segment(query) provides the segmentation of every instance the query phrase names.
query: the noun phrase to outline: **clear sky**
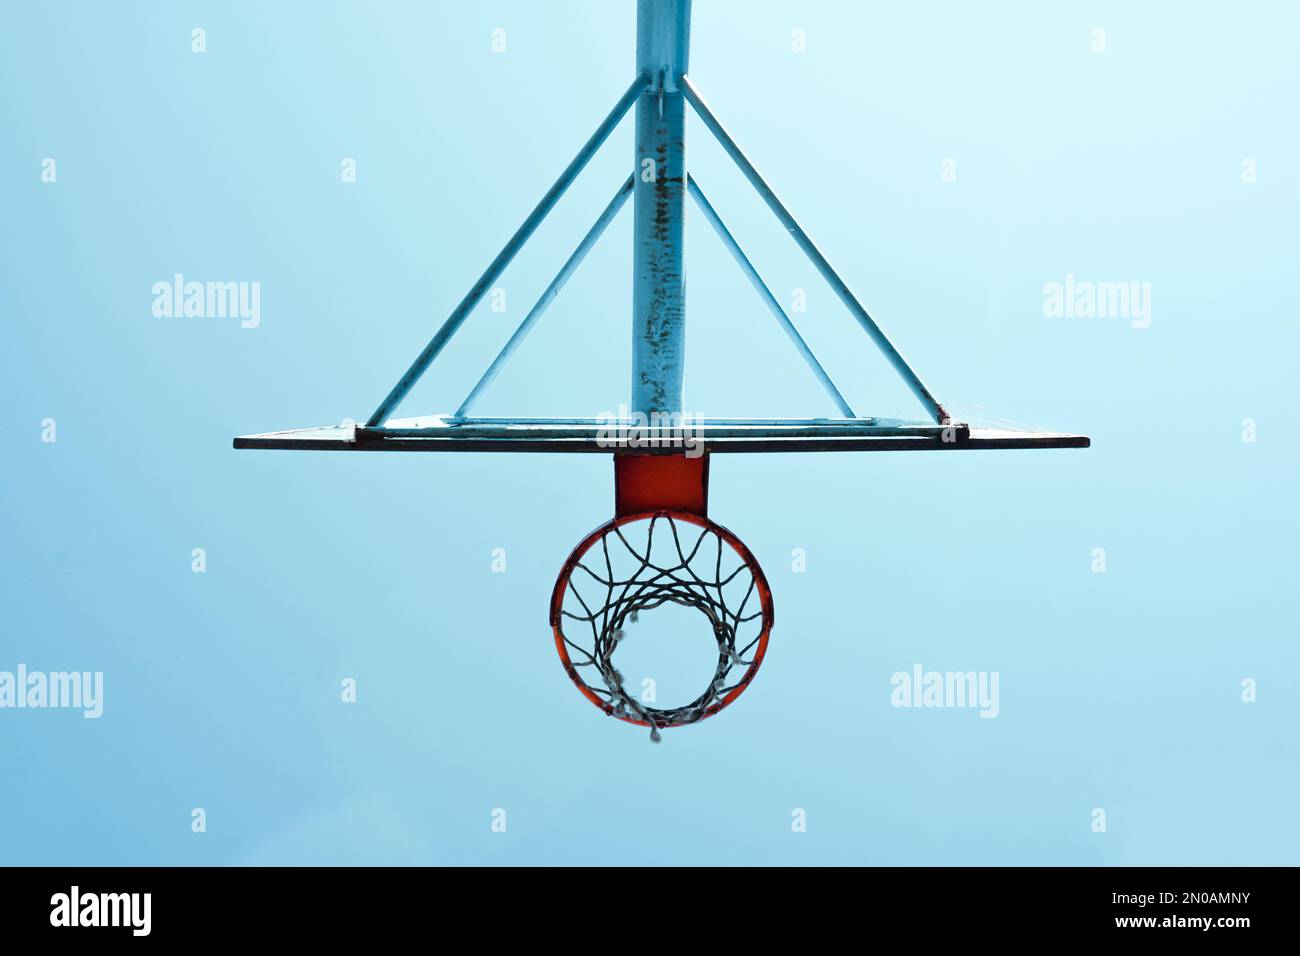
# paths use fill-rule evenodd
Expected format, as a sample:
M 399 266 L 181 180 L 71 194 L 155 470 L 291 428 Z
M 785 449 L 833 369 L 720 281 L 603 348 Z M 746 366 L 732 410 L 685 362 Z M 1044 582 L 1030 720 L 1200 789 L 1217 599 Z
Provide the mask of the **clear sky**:
M 716 458 L 709 510 L 753 549 L 773 585 L 777 621 L 762 672 L 732 708 L 657 745 L 583 701 L 558 666 L 546 614 L 553 578 L 573 545 L 612 513 L 612 468 L 604 456 L 360 456 L 231 450 L 232 435 L 366 417 L 632 79 L 633 2 L 155 3 L 7 3 L 0 14 L 0 157 L 2 369 L 0 670 L 103 672 L 102 717 L 55 709 L 0 709 L 0 863 L 782 863 L 1296 864 L 1300 852 L 1295 448 L 1300 137 L 1294 119 L 1296 10 L 1286 3 L 900 3 L 696 1 L 691 74 L 709 102 L 942 401 L 968 419 L 1004 418 L 1093 436 L 1089 451 Z M 626 209 L 479 406 L 483 414 L 594 415 L 627 401 L 630 358 L 631 216 Z M 709 415 L 829 415 L 835 412 L 711 231 L 688 219 L 687 409 Z M 691 119 L 690 168 L 783 303 L 807 296 L 794 318 L 856 409 L 919 418 L 921 411 L 701 125 Z M 626 121 L 503 279 L 504 313 L 483 304 L 401 409 L 409 415 L 453 409 L 631 168 L 631 122 Z M 998 674 L 999 712 L 893 707 L 891 676 L 914 669 Z M 153 285 L 180 272 L 189 281 L 259 283 L 259 320 L 155 316 Z M 1045 286 L 1137 282 L 1145 315 L 1052 316 Z M 687 652 L 654 664 L 673 687 Z

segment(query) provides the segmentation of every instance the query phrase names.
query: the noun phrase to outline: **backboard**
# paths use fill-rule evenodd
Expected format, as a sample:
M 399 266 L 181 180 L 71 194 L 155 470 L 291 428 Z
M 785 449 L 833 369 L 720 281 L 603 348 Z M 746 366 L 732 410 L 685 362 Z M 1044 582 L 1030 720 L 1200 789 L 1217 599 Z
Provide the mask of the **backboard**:
M 317 451 L 510 452 L 647 454 L 837 452 L 1059 448 L 1087 448 L 1090 439 L 1083 435 L 1002 428 L 980 428 L 954 422 L 946 424 L 871 418 L 786 420 L 701 419 L 658 427 L 632 420 L 456 418 L 449 416 L 431 416 L 423 418 L 393 419 L 380 428 L 345 424 L 236 437 L 235 448 Z

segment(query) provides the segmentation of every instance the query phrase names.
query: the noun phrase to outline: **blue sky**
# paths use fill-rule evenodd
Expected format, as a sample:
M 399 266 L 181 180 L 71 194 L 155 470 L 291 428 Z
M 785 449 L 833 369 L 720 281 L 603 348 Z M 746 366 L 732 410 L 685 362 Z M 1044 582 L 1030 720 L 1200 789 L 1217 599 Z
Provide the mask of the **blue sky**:
M 632 79 L 633 3 L 9 4 L 0 15 L 3 255 L 3 598 L 0 669 L 103 671 L 105 713 L 0 708 L 0 863 L 763 863 L 1294 864 L 1300 848 L 1294 483 L 1295 223 L 1300 219 L 1294 11 L 1282 4 L 695 3 L 691 74 L 714 109 L 942 401 L 965 418 L 997 417 L 1092 435 L 1091 450 L 933 455 L 721 456 L 712 463 L 711 515 L 750 545 L 773 584 L 777 623 L 762 672 L 731 709 L 656 746 L 579 698 L 557 663 L 545 613 L 555 574 L 574 544 L 612 513 L 612 468 L 603 456 L 364 456 L 232 451 L 232 435 L 366 417 Z M 626 401 L 630 363 L 631 209 L 616 222 L 479 406 L 482 414 L 593 415 Z M 710 416 L 831 415 L 833 410 L 715 237 L 696 216 L 688 222 L 687 408 Z M 793 317 L 857 409 L 919 418 L 916 404 L 700 124 L 690 123 L 691 170 L 782 301 L 805 289 L 808 310 Z M 448 411 L 462 398 L 627 173 L 633 144 L 627 120 L 504 277 L 505 313 L 482 306 L 403 406 L 403 414 Z M 999 674 L 1000 713 L 891 707 L 891 674 L 923 668 Z M 151 287 L 179 273 L 198 281 L 259 282 L 260 322 L 155 317 Z M 1150 283 L 1149 320 L 1046 316 L 1044 285 L 1077 280 Z M 356 680 L 357 703 L 340 701 L 342 680 Z

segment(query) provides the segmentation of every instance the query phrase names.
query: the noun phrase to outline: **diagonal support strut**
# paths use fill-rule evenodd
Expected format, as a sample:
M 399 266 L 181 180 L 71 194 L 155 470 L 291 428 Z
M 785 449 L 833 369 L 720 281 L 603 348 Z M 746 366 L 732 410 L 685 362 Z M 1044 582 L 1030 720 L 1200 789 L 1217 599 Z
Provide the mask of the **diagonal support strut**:
M 458 305 L 367 421 L 367 427 L 381 426 L 400 403 L 457 331 L 471 312 L 537 228 L 647 86 L 649 78 L 642 74 L 637 76 L 613 108 L 475 284 Z
M 742 270 L 748 278 L 822 386 L 843 414 L 849 418 L 857 418 L 855 413 L 811 350 L 785 311 L 702 192 L 693 175 L 688 174 L 688 192 Z
M 511 356 L 544 313 L 622 208 L 631 194 L 634 186 L 634 177 L 630 175 L 535 304 L 477 383 L 454 414 L 456 418 L 465 417 L 482 392 L 492 383 Z
M 826 281 L 870 337 L 927 411 L 940 424 L 948 424 L 951 420 L 948 412 L 937 400 L 813 242 L 703 100 L 699 92 L 687 75 L 683 74 L 677 78 L 680 89 L 697 114 Z

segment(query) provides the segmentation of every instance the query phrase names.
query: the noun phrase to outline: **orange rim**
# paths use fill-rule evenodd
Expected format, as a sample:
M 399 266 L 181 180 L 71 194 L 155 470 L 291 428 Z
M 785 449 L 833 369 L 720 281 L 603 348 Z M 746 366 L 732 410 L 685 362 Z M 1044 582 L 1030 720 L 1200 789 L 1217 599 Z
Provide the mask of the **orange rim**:
M 733 702 L 751 683 L 764 658 L 774 618 L 772 595 L 763 571 L 751 552 L 740 539 L 727 529 L 700 515 L 684 511 L 659 509 L 620 516 L 595 529 L 578 544 L 564 564 L 555 584 L 551 602 L 550 619 L 557 651 L 565 671 L 581 693 L 604 713 L 629 723 L 641 726 L 652 726 L 649 722 L 633 717 L 615 715 L 611 705 L 597 694 L 582 680 L 570 658 L 563 629 L 563 602 L 568 591 L 571 573 L 593 545 L 617 528 L 630 523 L 662 517 L 695 525 L 715 534 L 730 546 L 751 572 L 761 608 L 762 628 L 755 646 L 754 657 L 742 677 L 726 696 L 708 707 L 700 720 L 712 716 Z M 683 722 L 668 722 L 658 727 L 685 726 Z

